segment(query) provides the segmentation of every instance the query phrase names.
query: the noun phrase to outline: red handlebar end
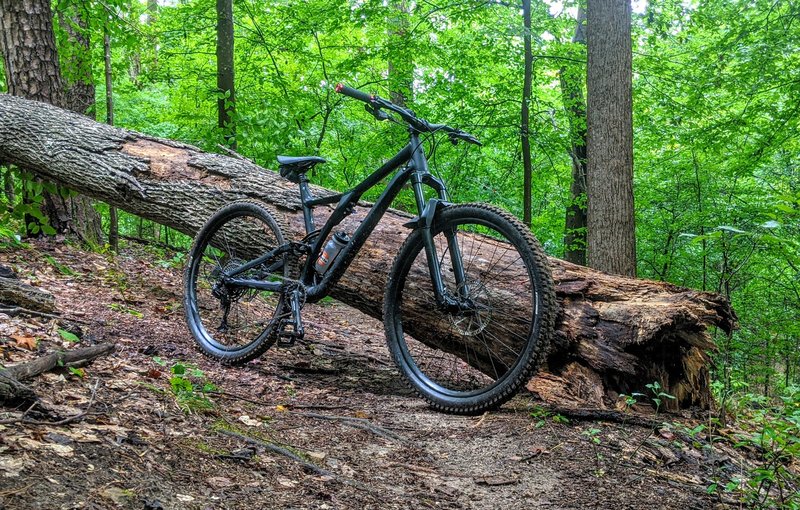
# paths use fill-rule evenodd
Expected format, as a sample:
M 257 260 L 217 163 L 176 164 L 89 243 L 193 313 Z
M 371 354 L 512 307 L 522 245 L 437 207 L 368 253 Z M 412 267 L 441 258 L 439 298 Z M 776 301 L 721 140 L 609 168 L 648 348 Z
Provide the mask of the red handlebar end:
M 344 86 L 344 84 L 342 83 L 338 83 L 335 87 L 335 92 L 340 93 Z

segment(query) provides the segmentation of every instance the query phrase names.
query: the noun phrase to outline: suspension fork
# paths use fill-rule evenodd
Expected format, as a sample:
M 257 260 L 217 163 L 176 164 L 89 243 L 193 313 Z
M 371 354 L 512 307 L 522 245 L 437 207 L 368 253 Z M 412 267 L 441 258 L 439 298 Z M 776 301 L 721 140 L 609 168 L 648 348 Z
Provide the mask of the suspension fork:
M 408 225 L 421 229 L 426 257 L 437 304 L 446 308 L 458 307 L 458 300 L 451 295 L 445 286 L 439 262 L 439 258 L 431 230 L 436 215 L 440 209 L 448 204 L 446 189 L 443 182 L 428 173 L 416 172 L 412 175 L 412 184 L 420 213 L 419 217 Z M 460 249 L 455 229 L 444 232 L 448 245 L 447 250 L 450 257 L 459 298 L 465 299 L 468 295 L 465 272 Z M 432 198 L 425 204 L 422 184 L 427 185 L 437 191 L 438 198 Z

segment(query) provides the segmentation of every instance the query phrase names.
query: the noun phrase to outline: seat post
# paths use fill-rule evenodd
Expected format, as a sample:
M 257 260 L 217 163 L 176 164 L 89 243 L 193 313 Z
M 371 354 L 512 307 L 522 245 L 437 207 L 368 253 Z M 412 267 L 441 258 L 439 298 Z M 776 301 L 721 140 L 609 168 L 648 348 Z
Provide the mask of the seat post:
M 300 194 L 303 211 L 306 233 L 308 234 L 316 230 L 313 214 L 313 209 L 306 204 L 313 198 L 310 192 L 309 185 L 309 181 L 305 173 L 299 173 L 299 181 Z

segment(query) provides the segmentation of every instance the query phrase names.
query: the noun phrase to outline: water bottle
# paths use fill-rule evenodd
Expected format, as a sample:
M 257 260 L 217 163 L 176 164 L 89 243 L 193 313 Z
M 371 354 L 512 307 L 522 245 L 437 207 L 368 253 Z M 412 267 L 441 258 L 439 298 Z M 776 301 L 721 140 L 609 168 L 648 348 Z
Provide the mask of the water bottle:
M 315 270 L 319 275 L 323 275 L 328 269 L 343 247 L 349 243 L 350 237 L 344 232 L 337 232 L 328 242 L 320 254 L 315 264 Z

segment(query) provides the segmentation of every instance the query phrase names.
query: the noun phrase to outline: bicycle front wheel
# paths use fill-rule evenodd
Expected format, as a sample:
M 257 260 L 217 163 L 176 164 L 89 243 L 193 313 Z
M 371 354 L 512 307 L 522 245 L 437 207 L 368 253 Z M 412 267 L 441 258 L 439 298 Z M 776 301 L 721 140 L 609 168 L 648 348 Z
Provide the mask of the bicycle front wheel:
M 228 364 L 238 364 L 252 360 L 264 353 L 276 340 L 277 324 L 281 316 L 287 313 L 282 293 L 228 285 L 223 281 L 229 272 L 249 261 L 283 244 L 284 238 L 274 218 L 260 205 L 247 202 L 238 202 L 222 208 L 209 219 L 196 237 L 184 275 L 184 307 L 187 324 L 196 342 L 205 355 Z M 237 278 L 273 281 L 280 281 L 287 276 L 288 269 L 284 259 L 280 257 L 236 275 Z
M 435 265 L 442 277 L 449 303 L 436 303 L 425 247 L 425 232 L 420 229 L 412 232 L 396 256 L 386 289 L 384 304 L 384 321 L 389 348 L 395 362 L 410 385 L 436 409 L 459 414 L 477 414 L 497 407 L 512 397 L 530 378 L 546 354 L 554 325 L 555 309 L 554 285 L 542 248 L 525 226 L 502 209 L 482 204 L 465 204 L 446 207 L 438 212 L 431 229 L 436 255 Z

